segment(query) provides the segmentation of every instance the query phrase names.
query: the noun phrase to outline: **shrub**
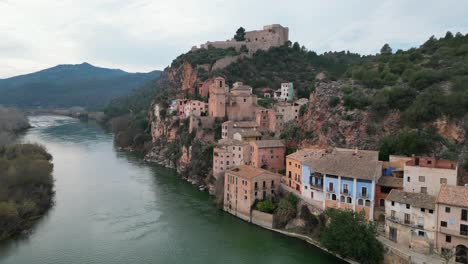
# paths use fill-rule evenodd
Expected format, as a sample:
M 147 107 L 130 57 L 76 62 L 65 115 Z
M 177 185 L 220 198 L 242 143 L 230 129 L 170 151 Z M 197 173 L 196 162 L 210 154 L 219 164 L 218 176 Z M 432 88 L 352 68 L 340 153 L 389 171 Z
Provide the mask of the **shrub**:
M 271 200 L 263 200 L 265 201 L 261 201 L 257 202 L 256 207 L 256 209 L 262 212 L 268 213 L 272 213 L 275 209 L 275 206 Z
M 296 217 L 297 213 L 297 204 L 299 200 L 296 196 L 290 193 L 288 193 L 288 195 L 280 200 L 277 210 L 275 211 L 274 218 L 274 224 L 276 228 L 281 228 L 285 227 L 287 223 L 291 220 Z
M 338 97 L 334 96 L 333 96 L 329 99 L 328 104 L 331 108 L 337 107 L 336 106 L 340 103 L 340 99 Z

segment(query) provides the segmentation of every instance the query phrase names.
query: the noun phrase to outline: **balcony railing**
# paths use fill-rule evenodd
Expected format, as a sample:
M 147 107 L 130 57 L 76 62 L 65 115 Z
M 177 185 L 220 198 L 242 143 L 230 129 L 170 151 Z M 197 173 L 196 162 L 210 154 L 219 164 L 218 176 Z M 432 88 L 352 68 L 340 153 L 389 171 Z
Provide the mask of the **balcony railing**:
M 402 219 L 397 217 L 387 216 L 386 219 L 387 220 L 395 223 L 412 227 L 417 229 L 421 229 L 424 230 L 424 225 L 422 224 L 417 224 L 413 221 L 411 221 L 406 219 Z
M 315 184 L 310 184 L 310 188 L 318 189 L 319 190 L 323 190 L 323 185 Z
M 341 191 L 341 194 L 346 195 L 350 195 L 350 193 L 348 189 L 345 189 Z
M 366 193 L 362 193 L 358 195 L 360 196 L 358 197 L 365 198 L 369 198 L 369 195 Z

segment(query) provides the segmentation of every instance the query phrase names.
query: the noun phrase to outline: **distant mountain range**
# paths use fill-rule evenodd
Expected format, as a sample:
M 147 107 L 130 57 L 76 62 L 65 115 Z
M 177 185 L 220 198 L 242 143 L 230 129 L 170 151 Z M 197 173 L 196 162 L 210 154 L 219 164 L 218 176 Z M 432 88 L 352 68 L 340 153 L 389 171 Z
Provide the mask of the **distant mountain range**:
M 74 65 L 60 65 L 33 73 L 4 79 L 0 79 L 0 105 L 15 106 L 22 108 L 53 108 L 79 106 L 93 108 L 104 106 L 114 98 L 128 95 L 132 91 L 159 77 L 162 71 L 154 71 L 147 73 L 130 73 L 117 69 L 110 69 L 97 67 L 87 63 Z

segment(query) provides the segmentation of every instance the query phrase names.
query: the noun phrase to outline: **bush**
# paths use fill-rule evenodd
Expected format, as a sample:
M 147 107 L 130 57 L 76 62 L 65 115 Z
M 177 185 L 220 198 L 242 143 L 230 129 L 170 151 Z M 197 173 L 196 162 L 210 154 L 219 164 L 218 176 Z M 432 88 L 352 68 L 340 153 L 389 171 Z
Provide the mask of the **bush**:
M 437 145 L 443 141 L 441 137 L 436 134 L 433 130 L 427 129 L 421 130 L 404 130 L 396 135 L 389 135 L 381 139 L 379 146 L 379 160 L 388 160 L 389 155 L 396 154 L 401 155 L 405 155 L 409 156 L 413 154 L 418 155 L 429 155 L 433 152 Z
M 272 213 L 275 209 L 275 206 L 271 200 L 263 200 L 265 201 L 261 201 L 257 202 L 256 207 L 256 209 L 262 212 L 268 213 Z
M 334 96 L 333 96 L 329 99 L 328 104 L 331 108 L 337 107 L 336 106 L 340 103 L 340 99 L 338 97 Z
M 299 200 L 296 196 L 290 193 L 288 193 L 288 195 L 280 200 L 277 210 L 275 211 L 274 218 L 274 224 L 276 228 L 281 228 L 285 227 L 288 222 L 296 217 L 297 213 L 297 204 Z
M 363 213 L 357 213 L 352 211 L 336 210 L 331 210 L 327 211 L 327 214 L 330 218 L 330 222 L 325 228 L 321 234 L 320 239 L 321 244 L 329 250 L 336 253 L 345 258 L 352 258 L 360 263 L 367 264 L 382 263 L 384 256 L 384 248 L 380 241 L 377 240 L 377 233 L 376 228 L 373 224 L 366 221 Z

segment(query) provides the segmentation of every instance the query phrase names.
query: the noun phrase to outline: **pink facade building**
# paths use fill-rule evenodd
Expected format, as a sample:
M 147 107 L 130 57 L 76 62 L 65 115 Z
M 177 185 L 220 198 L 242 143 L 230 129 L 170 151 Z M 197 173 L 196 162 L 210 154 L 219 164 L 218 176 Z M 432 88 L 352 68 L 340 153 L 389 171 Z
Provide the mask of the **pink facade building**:
M 217 179 L 223 174 L 225 170 L 238 165 L 249 164 L 251 156 L 251 151 L 249 143 L 242 141 L 230 139 L 221 139 L 216 146 L 213 151 L 213 176 Z
M 222 124 L 222 137 L 223 139 L 228 138 L 232 139 L 235 133 L 240 132 L 253 131 L 257 131 L 258 125 L 256 122 L 252 121 L 237 121 L 239 122 L 233 121 L 227 121 Z
M 204 102 L 196 100 L 190 100 L 185 104 L 184 109 L 184 117 L 187 118 L 191 116 L 193 116 L 197 117 L 206 115 L 206 114 L 208 110 L 208 104 Z
M 255 167 L 277 172 L 285 169 L 285 147 L 284 143 L 280 140 L 260 140 L 250 142 L 251 148 L 251 165 Z

